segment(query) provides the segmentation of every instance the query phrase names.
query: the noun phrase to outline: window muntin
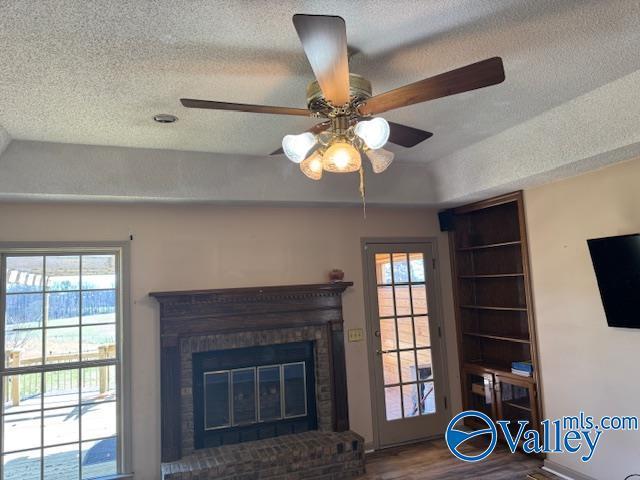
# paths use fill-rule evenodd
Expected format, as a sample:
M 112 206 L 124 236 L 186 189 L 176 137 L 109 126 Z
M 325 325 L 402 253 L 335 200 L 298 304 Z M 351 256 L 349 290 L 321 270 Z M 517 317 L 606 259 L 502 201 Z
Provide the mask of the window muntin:
M 54 251 L 45 253 L 3 253 L 1 276 L 4 361 L 2 372 L 2 403 L 0 428 L 2 432 L 2 480 L 30 478 L 37 479 L 77 480 L 115 475 L 122 470 L 119 421 L 121 405 L 119 393 L 122 307 L 121 302 L 121 257 L 119 251 Z

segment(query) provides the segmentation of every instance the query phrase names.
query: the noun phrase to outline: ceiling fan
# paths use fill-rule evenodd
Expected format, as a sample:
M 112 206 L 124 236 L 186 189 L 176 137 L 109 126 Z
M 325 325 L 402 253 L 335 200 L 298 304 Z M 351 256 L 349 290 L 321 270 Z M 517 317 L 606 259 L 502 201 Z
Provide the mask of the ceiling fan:
M 324 171 L 341 173 L 360 171 L 362 180 L 361 152 L 367 156 L 375 173 L 383 172 L 393 160 L 395 154 L 382 148 L 388 142 L 407 147 L 412 147 L 432 136 L 432 133 L 404 125 L 388 122 L 383 118 L 374 116 L 394 109 L 501 83 L 505 78 L 501 57 L 494 57 L 447 72 L 380 94 L 372 96 L 371 83 L 363 77 L 349 72 L 345 20 L 338 16 L 295 14 L 293 22 L 316 79 L 307 86 L 307 109 L 222 102 L 182 98 L 181 102 L 185 107 L 194 108 L 315 117 L 326 119 L 300 135 L 286 135 L 282 142 L 282 149 L 276 150 L 272 155 L 284 153 L 293 162 L 299 163 L 303 174 L 318 181 Z

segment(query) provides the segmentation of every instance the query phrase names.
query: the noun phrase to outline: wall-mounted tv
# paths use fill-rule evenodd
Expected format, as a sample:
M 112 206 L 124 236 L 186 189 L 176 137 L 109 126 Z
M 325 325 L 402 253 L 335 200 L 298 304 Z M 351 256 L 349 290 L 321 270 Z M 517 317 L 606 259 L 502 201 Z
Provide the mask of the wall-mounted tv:
M 640 234 L 606 237 L 587 240 L 608 324 L 613 327 L 640 328 Z

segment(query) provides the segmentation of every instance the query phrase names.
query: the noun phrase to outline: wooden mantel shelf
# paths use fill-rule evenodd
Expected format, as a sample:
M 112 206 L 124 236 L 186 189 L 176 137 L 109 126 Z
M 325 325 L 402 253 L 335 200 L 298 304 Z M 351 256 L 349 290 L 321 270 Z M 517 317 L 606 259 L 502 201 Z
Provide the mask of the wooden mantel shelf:
M 183 299 L 186 297 L 217 297 L 236 298 L 240 299 L 251 295 L 258 296 L 304 295 L 306 294 L 331 293 L 339 294 L 345 291 L 348 287 L 353 286 L 353 282 L 330 282 L 332 283 L 308 284 L 277 286 L 244 287 L 236 288 L 215 289 L 180 291 L 152 292 L 148 294 L 162 303 L 176 299 Z

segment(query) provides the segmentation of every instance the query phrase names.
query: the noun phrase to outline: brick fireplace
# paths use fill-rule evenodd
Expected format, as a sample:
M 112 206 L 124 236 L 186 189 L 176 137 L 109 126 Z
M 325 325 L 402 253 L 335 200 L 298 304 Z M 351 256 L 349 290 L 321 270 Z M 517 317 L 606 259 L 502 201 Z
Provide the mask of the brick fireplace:
M 347 478 L 364 471 L 362 438 L 349 430 L 342 311 L 342 294 L 351 282 L 325 284 L 151 293 L 160 303 L 161 359 L 161 410 L 163 475 L 165 479 L 216 478 L 231 478 L 241 474 L 251 478 L 279 478 L 292 473 L 325 478 Z M 260 454 L 267 447 L 269 455 Z

